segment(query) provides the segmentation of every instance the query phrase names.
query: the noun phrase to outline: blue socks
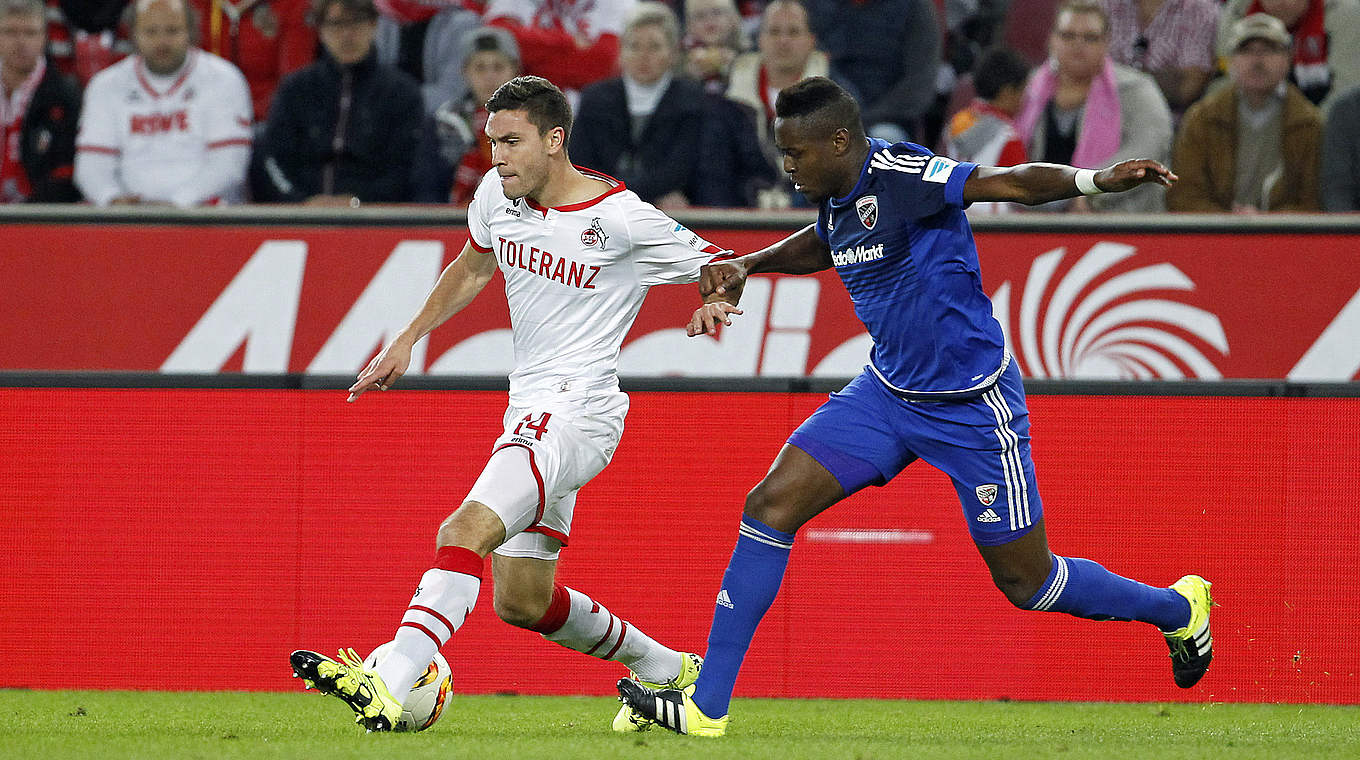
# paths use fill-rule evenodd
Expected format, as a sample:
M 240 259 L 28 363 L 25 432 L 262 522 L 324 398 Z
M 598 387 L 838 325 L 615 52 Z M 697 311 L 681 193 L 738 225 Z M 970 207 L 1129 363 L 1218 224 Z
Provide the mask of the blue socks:
M 748 516 L 743 516 L 738 539 L 723 579 L 708 640 L 708 648 L 692 700 L 709 718 L 720 718 L 727 715 L 736 678 L 758 624 L 772 604 L 780 588 L 794 539 L 794 534 L 781 532 Z
M 1055 556 L 1050 573 L 1043 586 L 1023 607 L 1038 611 L 1057 611 L 1092 620 L 1133 620 L 1150 623 L 1166 632 L 1186 626 L 1190 617 L 1189 601 L 1171 589 L 1153 587 L 1116 575 L 1091 560 Z

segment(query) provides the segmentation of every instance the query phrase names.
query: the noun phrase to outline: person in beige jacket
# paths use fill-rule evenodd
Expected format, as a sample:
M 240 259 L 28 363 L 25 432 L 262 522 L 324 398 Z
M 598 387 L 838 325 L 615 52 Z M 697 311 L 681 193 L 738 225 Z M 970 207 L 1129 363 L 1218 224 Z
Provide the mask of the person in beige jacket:
M 1319 166 L 1322 132 L 1321 114 L 1295 86 L 1286 81 L 1291 61 L 1291 39 L 1281 20 L 1260 12 L 1245 17 L 1234 24 L 1229 65 L 1230 82 L 1191 107 L 1182 122 L 1173 157 L 1173 169 L 1181 179 L 1166 193 L 1169 211 L 1256 213 L 1268 211 L 1319 211 Z
M 793 196 L 792 185 L 782 173 L 782 158 L 773 141 L 774 102 L 778 91 L 807 77 L 829 76 L 845 87 L 848 83 L 831 71 L 828 56 L 817 48 L 816 40 L 810 29 L 807 9 L 801 3 L 788 0 L 774 0 L 763 11 L 757 42 L 757 50 L 739 55 L 732 64 L 725 96 L 754 110 L 759 142 L 766 157 L 778 176 L 784 177 L 780 185 L 761 192 L 759 200 L 762 207 L 783 207 L 802 200 Z

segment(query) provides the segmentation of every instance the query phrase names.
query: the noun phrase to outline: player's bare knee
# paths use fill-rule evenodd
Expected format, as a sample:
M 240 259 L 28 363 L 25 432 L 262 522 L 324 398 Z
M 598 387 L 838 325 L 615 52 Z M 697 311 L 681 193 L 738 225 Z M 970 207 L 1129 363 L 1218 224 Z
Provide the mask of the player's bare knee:
M 992 576 L 996 586 L 1015 607 L 1022 609 L 1029 609 L 1028 604 L 1043 585 L 1044 578 L 1035 579 L 1021 573 L 1014 573 L 1003 571 L 993 571 Z
M 438 530 L 436 540 L 437 546 L 458 546 L 470 549 L 484 556 L 489 553 L 503 542 L 505 529 L 499 518 L 487 507 L 476 502 L 466 502 L 442 522 Z
M 547 610 L 550 600 L 539 600 L 524 596 L 506 595 L 496 594 L 493 601 L 495 612 L 500 619 L 508 624 L 522 628 L 532 628 L 542 619 Z
M 797 517 L 797 511 L 790 499 L 762 481 L 747 494 L 744 507 L 744 514 L 779 530 L 792 533 L 802 524 Z

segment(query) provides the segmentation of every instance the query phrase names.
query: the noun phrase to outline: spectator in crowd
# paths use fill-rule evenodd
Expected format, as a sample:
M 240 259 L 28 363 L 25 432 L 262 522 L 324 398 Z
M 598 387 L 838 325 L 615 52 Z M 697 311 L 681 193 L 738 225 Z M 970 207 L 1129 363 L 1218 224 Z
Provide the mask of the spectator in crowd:
M 1360 3 L 1355 0 L 1226 0 L 1220 14 L 1218 27 L 1219 53 L 1225 56 L 1232 54 L 1233 24 L 1246 15 L 1262 12 L 1281 19 L 1293 40 L 1290 79 L 1313 104 L 1328 108 L 1328 95 L 1344 92 L 1360 84 Z
M 787 176 L 768 162 L 756 130 L 757 112 L 751 107 L 720 95 L 705 93 L 698 154 L 703 159 L 694 163 L 687 196 L 691 205 L 711 207 L 744 207 L 777 205 L 778 195 L 771 196 L 777 183 Z
M 46 23 L 42 0 L 0 0 L 0 203 L 33 202 L 71 202 L 81 198 L 73 185 L 73 166 L 80 97 L 74 85 L 43 57 Z
M 254 119 L 260 123 L 265 119 L 274 92 L 283 77 L 315 60 L 317 40 L 315 31 L 306 21 L 309 0 L 192 0 L 200 20 L 199 35 L 202 48 L 231 62 L 240 69 L 250 87 Z
M 1360 211 L 1360 86 L 1333 99 L 1332 105 L 1327 117 L 1323 140 L 1321 168 L 1321 202 L 1323 210 L 1342 212 Z
M 133 49 L 127 26 L 123 21 L 129 0 L 48 0 L 49 14 L 49 53 L 54 63 L 65 73 L 76 77 L 83 86 L 95 74 L 131 54 Z
M 483 14 L 487 23 L 503 27 L 514 33 L 520 49 L 524 73 L 545 77 L 564 90 L 580 90 L 592 83 L 604 80 L 615 75 L 619 58 L 622 25 L 636 4 L 635 0 L 488 0 Z
M 956 113 L 950 121 L 945 137 L 945 153 L 953 159 L 991 166 L 1014 166 L 1028 161 L 1026 150 L 1013 121 L 1020 108 L 1022 94 L 1028 77 L 1028 65 L 1018 53 L 1008 48 L 992 48 L 981 57 L 972 75 L 976 96 L 972 103 Z M 1005 213 L 1013 210 L 1012 204 L 992 202 L 973 203 L 967 210 L 969 216 L 991 213 Z
M 323 47 L 323 58 L 284 79 L 275 96 L 261 142 L 256 153 L 252 178 L 256 200 L 268 202 L 305 202 L 312 205 L 357 206 L 361 202 L 409 202 L 414 200 L 413 172 L 424 116 L 419 85 L 406 74 L 376 61 L 374 46 L 378 13 L 372 0 L 316 0 L 313 13 Z
M 95 75 L 85 93 L 77 142 L 75 181 L 83 195 L 95 205 L 150 203 L 185 207 L 217 202 L 243 201 L 251 138 L 251 106 L 248 87 L 240 71 L 226 60 L 190 46 L 191 14 L 185 0 L 135 0 L 132 32 L 136 53 Z
M 1318 211 L 1319 164 L 1322 133 L 1321 115 L 1296 86 L 1286 82 L 1291 63 L 1291 36 L 1280 19 L 1260 12 L 1237 20 L 1230 38 L 1229 83 L 1190 107 L 1180 127 L 1172 169 L 1180 178 L 1168 193 L 1168 208 L 1173 211 L 1255 213 L 1267 211 Z
M 1214 72 L 1215 31 L 1219 9 L 1216 0 L 1105 0 L 1110 19 L 1109 55 L 1116 62 L 1149 74 L 1155 79 L 1173 112 L 1179 114 L 1202 95 Z
M 936 103 L 936 79 L 941 59 L 940 31 L 933 0 L 806 0 L 812 30 L 821 47 L 829 55 L 832 68 L 848 78 L 859 98 L 868 135 L 895 141 L 906 139 L 926 140 L 922 125 L 926 112 Z
M 459 53 L 462 58 L 461 72 L 468 86 L 465 94 L 440 106 L 434 115 L 434 129 L 426 131 L 432 144 L 421 150 L 421 155 L 435 157 L 427 163 L 429 171 L 418 165 L 418 200 L 468 206 L 478 184 L 492 167 L 490 143 L 484 131 L 488 115 L 485 105 L 497 88 L 520 73 L 520 60 L 518 47 L 512 34 L 503 28 L 487 26 L 472 30 L 459 43 Z
M 741 19 L 734 0 L 684 0 L 685 32 L 682 42 L 684 53 L 684 68 L 687 75 L 703 84 L 706 92 L 713 94 L 722 94 L 726 88 L 728 76 L 733 60 L 748 47 L 741 30 Z
M 782 157 L 773 140 L 774 103 L 778 91 L 807 77 L 828 76 L 850 89 L 846 80 L 831 69 L 827 55 L 818 49 L 810 28 L 807 8 L 798 0 L 774 0 L 765 7 L 757 36 L 757 51 L 742 54 L 734 60 L 726 93 L 727 97 L 754 110 L 757 137 L 768 163 L 779 180 L 757 201 L 761 207 L 785 207 L 795 203 L 802 205 L 804 201 L 794 192 L 792 183 L 782 171 Z
M 460 0 L 375 0 L 380 16 L 375 42 L 378 61 L 402 70 L 420 83 L 426 112 L 431 114 L 444 103 L 460 99 L 467 94 L 467 84 L 462 75 L 463 58 L 460 44 L 466 34 L 482 25 L 479 13 L 467 9 Z
M 944 59 L 957 75 L 974 70 L 984 52 L 1000 42 L 1000 33 L 1005 24 L 1011 0 L 944 0 L 943 5 L 945 20 L 946 39 Z
M 591 85 L 582 92 L 568 149 L 575 162 L 620 179 L 643 199 L 665 209 L 684 207 L 690 202 L 685 194 L 698 153 L 703 117 L 703 89 L 696 81 L 674 74 L 679 56 L 679 28 L 674 13 L 658 2 L 639 2 L 624 27 L 620 58 L 621 76 Z
M 1024 94 L 1016 125 L 1030 160 L 1097 168 L 1129 159 L 1146 158 L 1166 163 L 1169 158 L 1173 127 L 1168 107 L 1152 77 L 1111 61 L 1108 52 L 1110 26 L 1104 8 L 1095 0 L 1067 0 L 1060 5 L 1049 40 L 1050 59 L 1033 72 Z M 1146 184 L 1129 192 L 1088 196 L 1038 207 L 1047 210 L 1153 212 L 1164 209 L 1164 190 L 1160 185 Z
M 756 186 L 774 181 L 755 136 L 754 115 L 743 106 L 720 96 L 706 95 L 698 82 L 675 73 L 680 56 L 679 24 L 672 10 L 658 2 L 639 3 L 625 25 L 620 60 L 622 76 L 589 86 L 582 94 L 569 149 L 574 161 L 622 180 L 643 199 L 660 207 L 672 209 L 693 205 L 716 206 L 743 206 L 755 203 Z

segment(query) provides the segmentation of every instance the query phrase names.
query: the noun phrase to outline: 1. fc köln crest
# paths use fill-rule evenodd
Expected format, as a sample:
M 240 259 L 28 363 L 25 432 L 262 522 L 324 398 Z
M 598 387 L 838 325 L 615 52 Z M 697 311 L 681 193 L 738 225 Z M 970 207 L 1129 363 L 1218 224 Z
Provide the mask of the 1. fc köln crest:
M 993 504 L 998 494 L 998 486 L 995 484 L 984 484 L 976 487 L 975 492 L 980 503 L 985 506 L 989 506 Z
M 856 211 L 861 222 L 866 230 L 872 230 L 876 223 L 878 214 L 877 201 L 876 196 L 872 195 L 863 197 L 856 201 Z

